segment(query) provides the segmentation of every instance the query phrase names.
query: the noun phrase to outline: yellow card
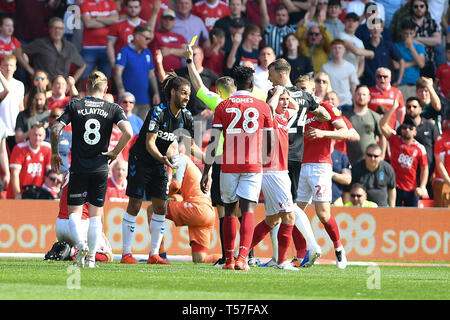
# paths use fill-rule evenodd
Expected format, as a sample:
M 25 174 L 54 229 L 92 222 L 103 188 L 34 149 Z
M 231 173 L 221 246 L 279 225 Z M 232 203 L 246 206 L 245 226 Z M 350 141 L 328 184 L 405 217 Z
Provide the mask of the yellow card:
M 192 39 L 190 43 L 191 48 L 193 45 L 194 45 L 196 41 L 198 36 L 196 34 Z

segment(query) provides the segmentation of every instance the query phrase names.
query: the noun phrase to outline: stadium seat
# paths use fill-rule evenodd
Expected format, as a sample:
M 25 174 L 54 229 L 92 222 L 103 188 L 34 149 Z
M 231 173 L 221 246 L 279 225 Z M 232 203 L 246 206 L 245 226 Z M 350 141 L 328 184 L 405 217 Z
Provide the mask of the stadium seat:
M 427 199 L 429 200 L 419 200 L 418 204 L 418 208 L 421 208 L 434 207 L 434 200 L 433 200 Z

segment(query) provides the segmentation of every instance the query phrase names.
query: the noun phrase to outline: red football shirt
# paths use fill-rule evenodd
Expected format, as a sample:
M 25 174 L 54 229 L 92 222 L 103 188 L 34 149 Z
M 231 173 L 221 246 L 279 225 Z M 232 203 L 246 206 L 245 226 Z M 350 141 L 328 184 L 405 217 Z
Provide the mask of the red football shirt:
M 435 158 L 440 157 L 444 157 L 443 162 L 446 170 L 450 175 L 450 131 L 445 131 L 444 133 L 438 136 L 437 136 L 435 144 L 434 149 Z M 436 180 L 443 181 L 442 177 L 437 169 L 437 165 L 435 168 L 435 176 Z
M 346 155 L 347 155 L 347 141 L 345 140 L 335 140 L 334 149 L 339 151 Z M 354 128 L 350 121 L 349 122 L 348 118 L 342 115 L 342 119 L 343 119 L 348 129 L 349 130 Z
M 279 171 L 287 171 L 288 169 L 289 138 L 288 131 L 289 116 L 289 112 L 287 110 L 282 114 L 275 114 L 273 119 L 274 129 L 274 142 L 273 150 L 269 159 L 269 162 L 263 166 L 264 172 Z
M 416 141 L 410 145 L 405 144 L 400 136 L 393 134 L 388 139 L 391 152 L 390 163 L 394 170 L 396 178 L 397 187 L 402 190 L 407 191 L 415 190 L 417 186 L 417 176 L 418 166 L 422 167 L 428 165 L 427 155 L 424 146 Z
M 70 102 L 71 98 L 70 96 L 66 96 L 60 99 L 55 99 L 53 96 L 47 99 L 48 110 L 51 110 L 55 108 L 59 108 L 64 110 L 64 109 L 68 104 Z
M 182 44 L 187 44 L 185 37 L 179 34 L 171 32 L 163 32 L 159 30 L 154 33 L 154 40 L 150 43 L 149 47 L 151 51 L 153 56 L 156 56 L 155 52 L 162 47 L 173 48 L 178 49 L 182 48 Z M 178 69 L 182 67 L 182 62 L 181 58 L 173 55 L 168 55 L 163 58 L 163 66 L 165 71 L 168 72 Z
M 200 17 L 204 22 L 208 32 L 213 28 L 216 21 L 223 17 L 230 15 L 230 11 L 227 3 L 219 0 L 215 4 L 211 5 L 204 1 L 199 1 L 195 3 L 192 10 L 192 14 Z
M 123 186 L 118 185 L 113 176 L 112 176 L 108 179 L 107 186 L 106 197 L 104 198 L 108 201 L 123 202 L 128 202 L 129 198 L 126 194 L 126 189 L 127 185 L 126 180 Z
M 252 96 L 250 92 L 246 91 L 236 91 L 233 96 L 219 104 L 215 111 L 213 122 L 212 124 L 214 128 L 222 129 L 224 137 L 223 152 L 221 170 L 225 173 L 257 173 L 262 172 L 263 130 L 273 130 L 273 122 L 270 107 L 264 102 Z
M 28 141 L 26 141 L 16 145 L 13 149 L 10 158 L 10 168 L 17 168 L 21 169 L 19 175 L 21 191 L 23 193 L 23 187 L 27 185 L 32 185 L 41 186 L 44 181 L 45 172 L 51 168 L 50 162 L 51 150 L 50 144 L 46 142 L 42 142 L 41 146 L 37 149 L 32 149 Z M 8 189 L 7 198 L 11 199 L 15 198 L 13 189 L 12 188 L 12 183 L 10 183 Z
M 436 71 L 436 79 L 438 80 L 439 86 L 441 90 L 445 96 L 446 97 L 450 90 L 450 63 L 446 62 L 438 67 Z
M 220 50 L 216 53 L 214 50 L 211 54 L 210 57 L 206 58 L 205 56 L 203 66 L 213 71 L 220 77 L 223 75 L 223 70 L 225 63 L 225 53 L 221 50 Z
M 0 37 L 0 60 L 4 55 L 8 55 L 12 54 L 14 49 L 21 46 L 21 44 L 19 40 L 12 36 L 10 39 L 4 39 Z
M 115 49 L 116 54 L 125 46 L 129 44 L 133 39 L 133 33 L 135 28 L 139 25 L 147 26 L 147 22 L 139 18 L 139 21 L 134 25 L 129 19 L 125 18 L 120 20 L 116 23 L 110 26 L 109 30 L 108 37 L 116 38 Z
M 394 101 L 397 97 L 399 106 L 397 111 L 405 107 L 404 99 L 402 94 L 398 88 L 391 86 L 383 91 L 378 86 L 374 86 L 369 88 L 371 97 L 369 104 L 370 109 L 376 112 L 378 111 L 378 106 L 382 106 L 387 108 L 387 111 L 391 109 L 394 103 Z M 397 129 L 397 114 L 394 112 L 389 120 L 389 126 L 393 129 Z
M 97 17 L 105 17 L 118 12 L 116 4 L 113 0 L 102 0 L 98 2 L 94 0 L 84 0 L 80 6 L 80 10 L 82 15 L 88 15 L 92 18 Z M 102 27 L 104 28 L 93 29 L 83 28 L 83 36 L 82 47 L 106 47 L 106 39 L 109 31 L 109 27 Z
M 332 164 L 331 156 L 333 139 L 325 138 L 310 140 L 305 137 L 304 140 L 304 150 L 302 163 L 327 163 Z M 329 112 L 331 119 L 325 122 L 320 122 L 316 119 L 315 115 L 308 111 L 305 126 L 305 133 L 312 128 L 316 128 L 322 130 L 332 131 L 336 129 L 333 124 L 337 121 L 342 120 L 341 111 L 328 102 L 321 102 L 320 105 L 324 107 Z

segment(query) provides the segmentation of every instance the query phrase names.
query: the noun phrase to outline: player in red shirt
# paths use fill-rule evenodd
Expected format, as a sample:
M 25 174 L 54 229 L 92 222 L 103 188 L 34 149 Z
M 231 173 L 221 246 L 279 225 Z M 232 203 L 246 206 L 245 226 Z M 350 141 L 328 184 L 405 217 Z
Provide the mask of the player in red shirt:
M 315 115 L 308 111 L 305 124 L 304 149 L 296 200 L 299 207 L 304 211 L 309 202 L 313 199 L 316 213 L 333 243 L 336 256 L 336 264 L 338 268 L 343 269 L 347 266 L 347 260 L 344 248 L 340 240 L 339 228 L 334 218 L 331 214 L 330 204 L 332 197 L 332 162 L 331 157 L 333 140 L 343 140 L 348 139 L 348 130 L 342 118 L 340 110 L 329 103 L 324 101 L 319 104 L 326 109 L 332 118 L 328 121 L 320 122 Z M 305 91 L 312 93 L 315 86 L 314 80 L 311 77 L 310 81 L 305 82 Z
M 428 179 L 429 172 L 428 163 L 425 147 L 416 141 L 414 138 L 417 133 L 415 121 L 410 116 L 406 116 L 400 128 L 400 136 L 397 135 L 395 130 L 389 126 L 388 121 L 399 105 L 395 102 L 393 108 L 388 111 L 380 120 L 380 129 L 388 141 L 391 152 L 390 163 L 394 170 L 396 178 L 397 188 L 396 207 L 407 206 L 417 207 L 419 198 L 428 196 L 426 186 Z M 417 185 L 417 172 L 420 166 L 420 186 Z
M 0 19 L 0 60 L 3 55 L 13 54 L 14 49 L 21 46 L 20 41 L 13 36 L 14 30 L 14 22 L 12 18 L 5 16 Z
M 369 88 L 371 97 L 368 107 L 373 111 L 384 114 L 386 111 L 391 109 L 394 103 L 394 100 L 397 100 L 399 105 L 397 112 L 391 116 L 389 123 L 391 128 L 396 129 L 403 121 L 406 110 L 403 95 L 399 89 L 391 85 L 391 71 L 387 68 L 381 67 L 376 70 L 375 80 L 376 78 L 376 85 Z
M 230 15 L 230 11 L 227 3 L 219 0 L 202 0 L 195 3 L 192 10 L 192 14 L 200 17 L 204 22 L 208 32 L 213 28 L 216 21 L 223 17 Z
M 437 207 L 450 207 L 450 118 L 442 122 L 443 133 L 436 138 L 434 149 L 435 161 L 436 161 L 435 170 L 435 179 L 433 182 L 434 206 Z M 447 118 L 450 114 L 450 112 L 448 112 Z
M 44 141 L 46 133 L 45 129 L 42 124 L 34 124 L 30 130 L 29 136 L 29 140 L 18 144 L 14 147 L 10 157 L 11 178 L 7 193 L 7 199 L 20 199 L 23 191 L 23 187 L 27 185 L 32 185 L 41 186 L 44 181 L 45 172 L 51 168 L 50 161 L 51 151 L 51 147 L 49 143 Z
M 76 253 L 76 241 L 72 234 L 69 223 L 69 216 L 67 202 L 68 185 L 70 174 L 66 173 L 64 177 L 64 183 L 62 187 L 61 196 L 59 206 L 59 211 L 55 227 L 55 231 L 58 242 L 66 242 L 71 248 L 69 256 L 73 259 Z M 100 238 L 95 257 L 95 261 L 111 262 L 113 259 L 112 248 L 104 233 L 102 233 L 102 237 Z M 84 204 L 82 212 L 80 228 L 81 235 L 86 241 L 89 225 L 88 202 Z
M 270 107 L 264 102 L 253 97 L 251 93 L 254 85 L 253 68 L 238 66 L 233 69 L 233 77 L 236 83 L 237 91 L 229 98 L 219 104 L 215 111 L 212 127 L 219 131 L 223 130 L 224 140 L 220 179 L 220 190 L 225 209 L 225 216 L 223 224 L 224 245 L 226 262 L 223 269 L 250 270 L 246 260 L 252 242 L 254 223 L 254 211 L 260 195 L 262 177 L 263 131 L 268 131 L 267 137 L 272 138 L 273 122 Z M 241 211 L 240 244 L 238 258 L 234 261 L 233 253 L 237 228 L 236 224 L 237 219 L 234 212 L 238 202 Z M 202 191 L 206 192 L 209 178 L 209 172 L 213 161 L 205 164 L 201 183 Z M 271 144 L 267 142 L 267 150 L 270 154 Z M 214 160 L 215 150 L 211 150 L 211 155 Z
M 182 58 L 184 58 L 185 45 L 187 44 L 187 41 L 183 35 L 172 32 L 175 22 L 176 13 L 171 9 L 163 10 L 160 27 L 155 33 L 154 39 L 149 46 L 153 55 L 156 56 L 157 50 L 160 50 L 163 57 L 163 63 L 164 71 L 167 72 L 178 69 L 182 67 Z
M 112 66 L 114 67 L 116 59 L 116 54 L 125 46 L 131 43 L 133 39 L 133 33 L 136 26 L 141 25 L 147 26 L 147 21 L 139 17 L 142 10 L 141 2 L 138 0 L 128 0 L 124 2 L 126 12 L 126 16 L 115 23 L 109 28 L 109 32 L 107 36 L 107 50 L 108 58 Z

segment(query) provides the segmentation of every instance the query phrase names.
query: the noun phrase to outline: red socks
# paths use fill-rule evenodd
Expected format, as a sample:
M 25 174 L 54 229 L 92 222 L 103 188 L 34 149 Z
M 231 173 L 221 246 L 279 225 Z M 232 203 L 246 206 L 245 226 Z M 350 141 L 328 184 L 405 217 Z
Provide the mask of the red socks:
M 338 226 L 333 216 L 330 216 L 330 218 L 327 222 L 323 224 L 325 228 L 325 229 L 333 243 L 335 249 L 341 246 L 341 244 L 339 230 Z
M 281 224 L 277 234 L 278 244 L 278 264 L 280 264 L 286 260 L 287 258 L 287 253 L 290 243 L 290 241 L 293 229 L 293 227 L 295 226 L 282 223 Z
M 249 253 L 253 237 L 254 225 L 254 214 L 251 212 L 244 212 L 243 214 L 242 212 L 240 231 L 240 240 L 239 255 L 245 258 L 248 256 L 248 251 Z
M 306 249 L 307 245 L 306 241 L 301 233 L 296 226 L 292 230 L 292 234 L 293 240 L 296 250 L 296 254 L 297 258 L 303 258 L 306 254 Z
M 237 230 L 236 226 L 236 222 L 237 218 L 234 216 L 225 216 L 223 222 L 223 242 L 225 254 L 225 258 L 228 259 L 233 259 L 234 246 L 236 235 Z
M 252 242 L 250 248 L 251 248 L 255 247 L 258 243 L 264 239 L 264 237 L 273 229 L 269 226 L 268 226 L 264 219 L 255 227 L 253 234 L 253 237 Z

